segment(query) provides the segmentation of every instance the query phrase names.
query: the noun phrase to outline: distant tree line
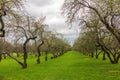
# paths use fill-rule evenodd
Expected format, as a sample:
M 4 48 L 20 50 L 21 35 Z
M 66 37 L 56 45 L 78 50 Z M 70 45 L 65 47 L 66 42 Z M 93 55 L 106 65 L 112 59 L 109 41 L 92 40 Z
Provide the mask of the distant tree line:
M 90 55 L 92 57 L 96 56 L 97 59 L 100 54 L 103 54 L 103 59 L 104 61 L 107 57 L 112 64 L 117 64 L 120 58 L 120 22 L 120 1 L 118 0 L 82 0 L 65 0 L 64 4 L 63 5 L 63 13 L 67 18 L 67 22 L 71 24 L 72 23 L 74 22 L 79 23 L 81 31 L 81 33 L 78 38 L 75 42 L 73 46 L 74 50 L 80 51 L 82 53 L 86 55 Z

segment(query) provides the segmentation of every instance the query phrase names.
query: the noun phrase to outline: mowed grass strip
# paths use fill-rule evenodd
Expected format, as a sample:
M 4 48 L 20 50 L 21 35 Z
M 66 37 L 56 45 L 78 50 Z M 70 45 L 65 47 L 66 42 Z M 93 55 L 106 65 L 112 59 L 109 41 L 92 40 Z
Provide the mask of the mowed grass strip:
M 100 59 L 96 59 L 85 56 L 79 53 L 74 51 L 70 51 L 65 54 L 64 55 L 52 60 L 49 59 L 46 63 L 44 60 L 44 56 L 42 56 L 41 64 L 36 64 L 36 60 L 35 57 L 29 57 L 28 60 L 28 68 L 23 70 L 20 65 L 17 64 L 14 60 L 10 59 L 2 60 L 4 61 L 0 62 L 0 80 L 120 80 L 120 64 L 109 64 L 111 63 L 107 60 L 108 61 L 103 61 Z

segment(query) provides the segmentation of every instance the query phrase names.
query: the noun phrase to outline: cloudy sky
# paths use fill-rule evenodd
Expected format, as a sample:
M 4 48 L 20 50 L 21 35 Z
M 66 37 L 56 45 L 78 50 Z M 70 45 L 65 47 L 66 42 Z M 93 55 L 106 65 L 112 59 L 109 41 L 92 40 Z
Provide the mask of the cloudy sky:
M 26 9 L 30 15 L 37 17 L 42 16 L 40 15 L 46 16 L 46 22 L 49 26 L 50 30 L 55 30 L 59 33 L 63 34 L 64 38 L 66 39 L 71 43 L 73 43 L 74 39 L 78 36 L 79 31 L 77 27 L 78 26 L 75 26 L 70 29 L 70 25 L 69 27 L 65 22 L 66 21 L 62 14 L 61 13 L 61 8 L 64 1 L 65 0 L 27 0 Z

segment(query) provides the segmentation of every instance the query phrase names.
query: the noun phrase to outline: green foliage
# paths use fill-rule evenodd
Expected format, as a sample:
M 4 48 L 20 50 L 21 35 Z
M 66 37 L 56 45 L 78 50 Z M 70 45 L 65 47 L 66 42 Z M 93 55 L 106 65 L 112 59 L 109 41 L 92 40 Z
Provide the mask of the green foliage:
M 95 60 L 97 59 L 93 59 L 78 53 L 79 52 L 71 51 L 58 58 L 53 60 L 49 60 L 48 62 L 44 62 L 44 56 L 40 57 L 43 59 L 41 59 L 42 61 L 40 65 L 36 64 L 36 59 L 29 56 L 28 63 L 28 68 L 24 70 L 22 69 L 20 69 L 20 67 L 17 63 L 10 59 L 3 60 L 0 64 L 0 80 L 120 80 L 120 75 L 119 77 L 120 71 L 120 65 L 111 65 L 108 60 L 104 62 L 105 61 L 101 61 L 101 59 Z
M 96 46 L 95 38 L 95 34 L 91 31 L 87 31 L 89 32 L 82 33 L 82 35 L 79 35 L 79 36 L 74 43 L 73 48 L 73 49 L 82 53 L 85 54 L 89 55 L 90 54 L 94 52 L 96 47 L 95 44 Z

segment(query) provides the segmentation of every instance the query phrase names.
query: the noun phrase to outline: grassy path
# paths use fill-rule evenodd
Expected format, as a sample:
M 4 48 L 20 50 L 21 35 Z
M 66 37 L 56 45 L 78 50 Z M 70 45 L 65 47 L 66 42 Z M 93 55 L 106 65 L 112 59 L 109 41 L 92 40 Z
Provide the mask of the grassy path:
M 109 61 L 101 61 L 99 58 L 98 60 L 87 57 L 80 54 L 76 52 L 72 51 L 71 51 L 58 58 L 53 60 L 49 60 L 48 62 L 45 62 L 44 59 L 42 59 L 42 63 L 40 65 L 36 64 L 35 59 L 36 58 L 29 58 L 28 63 L 28 68 L 26 70 L 22 70 L 20 66 L 15 62 L 14 61 L 9 59 L 5 60 L 3 60 L 0 64 L 0 80 L 120 80 L 120 64 L 114 65 L 110 64 Z M 45 57 L 41 57 L 43 58 Z

